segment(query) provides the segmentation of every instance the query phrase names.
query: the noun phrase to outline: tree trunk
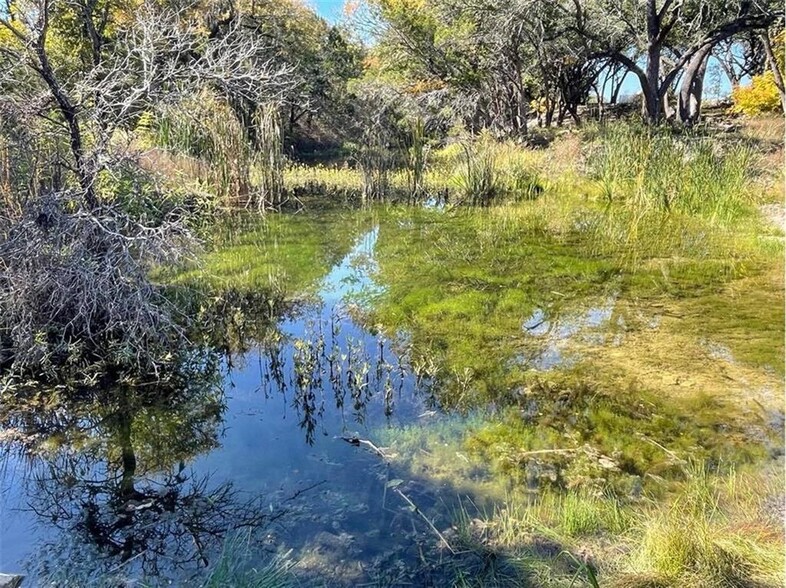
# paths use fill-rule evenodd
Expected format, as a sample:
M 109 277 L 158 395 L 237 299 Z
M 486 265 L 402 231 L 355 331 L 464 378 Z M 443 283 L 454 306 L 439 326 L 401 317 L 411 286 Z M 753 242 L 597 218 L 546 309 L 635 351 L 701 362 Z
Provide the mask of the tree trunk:
M 660 74 L 661 59 L 660 24 L 657 10 L 655 4 L 655 0 L 647 0 L 647 31 L 648 41 L 646 71 L 645 70 L 646 84 L 642 89 L 644 94 L 644 100 L 648 121 L 652 124 L 660 123 L 661 117 Z
M 612 80 L 612 90 L 610 99 L 609 103 L 613 105 L 617 105 L 619 96 L 624 80 L 624 74 L 619 82 Z
M 764 31 L 761 35 L 762 44 L 767 58 L 768 63 L 773 74 L 775 84 L 778 89 L 780 95 L 782 108 L 786 116 L 786 85 L 773 51 L 768 31 Z
M 98 201 L 94 185 L 95 174 L 85 155 L 81 129 L 76 108 L 60 85 L 48 58 L 46 47 L 49 19 L 49 4 L 45 2 L 40 15 L 40 33 L 35 43 L 35 51 L 39 64 L 39 73 L 48 87 L 69 130 L 69 142 L 74 162 L 77 179 L 83 192 L 84 201 L 90 209 L 98 208 Z
M 680 87 L 678 108 L 680 121 L 684 124 L 690 126 L 698 122 L 700 117 L 704 78 L 706 72 L 708 57 L 711 51 L 711 46 L 695 54 L 686 67 Z

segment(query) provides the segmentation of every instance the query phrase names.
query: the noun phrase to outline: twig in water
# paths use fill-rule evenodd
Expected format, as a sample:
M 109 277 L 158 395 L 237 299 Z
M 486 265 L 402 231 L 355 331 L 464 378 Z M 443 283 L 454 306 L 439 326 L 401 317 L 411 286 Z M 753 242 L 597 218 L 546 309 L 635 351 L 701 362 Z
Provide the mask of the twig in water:
M 322 480 L 304 488 L 299 489 L 292 495 L 286 499 L 286 503 L 287 502 L 294 500 L 299 496 L 304 493 L 324 484 L 328 481 L 326 480 Z
M 366 446 L 379 456 L 386 462 L 389 462 L 389 456 L 385 454 L 382 450 L 369 440 L 361 439 L 357 437 L 352 437 L 342 436 L 341 439 L 353 445 L 358 446 L 362 445 Z
M 458 552 L 453 548 L 445 537 L 411 499 L 398 488 L 392 485 L 392 483 L 388 483 L 385 487 L 385 493 L 389 486 L 412 508 L 413 512 L 417 513 L 427 524 L 429 527 L 454 556 Z M 389 464 L 389 458 L 380 448 L 370 441 L 356 437 L 351 437 L 341 436 L 344 441 L 356 446 L 364 445 L 370 448 L 373 452 L 382 457 L 385 462 Z M 396 480 L 396 483 L 400 483 L 400 480 Z
M 413 510 L 416 513 L 426 522 L 431 529 L 445 545 L 451 553 L 455 555 L 457 553 L 444 536 L 407 495 L 397 488 L 393 489 L 398 495 L 404 499 Z

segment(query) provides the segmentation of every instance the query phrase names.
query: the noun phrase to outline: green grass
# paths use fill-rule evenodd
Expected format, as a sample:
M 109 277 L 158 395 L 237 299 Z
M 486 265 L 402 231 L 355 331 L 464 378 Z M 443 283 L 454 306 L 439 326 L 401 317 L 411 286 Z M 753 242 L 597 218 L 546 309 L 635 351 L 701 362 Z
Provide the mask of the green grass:
M 780 478 L 733 470 L 723 474 L 710 474 L 706 467 L 693 462 L 686 466 L 686 479 L 660 500 L 624 500 L 605 494 L 574 490 L 542 493 L 536 497 L 511 493 L 503 503 L 490 510 L 478 509 L 472 500 L 462 500 L 453 515 L 453 524 L 460 546 L 474 556 L 463 559 L 470 564 L 476 561 L 495 562 L 488 584 L 476 583 L 466 585 L 505 585 L 513 569 L 520 585 L 576 586 L 582 585 L 636 588 L 697 586 L 702 587 L 775 587 L 783 584 L 783 529 L 760 508 L 766 500 L 777 497 L 783 488 Z M 476 571 L 458 561 L 457 577 L 470 578 Z
M 783 539 L 762 523 L 759 513 L 754 510 L 737 512 L 723 504 L 725 486 L 731 482 L 711 477 L 705 468 L 694 466 L 687 481 L 670 503 L 658 509 L 650 516 L 642 520 L 639 526 L 639 542 L 631 558 L 631 565 L 638 575 L 657 577 L 663 585 L 676 586 L 777 586 L 783 583 Z M 758 489 L 750 488 L 747 493 L 755 495 Z M 735 473 L 729 479 L 735 481 Z
M 722 223 L 729 223 L 751 212 L 754 199 L 748 188 L 751 180 L 753 152 L 745 143 L 723 144 L 715 138 L 694 134 L 674 134 L 669 131 L 617 124 L 601 127 L 599 135 L 591 149 L 589 164 L 592 175 L 600 184 L 604 198 L 610 201 L 619 201 L 636 210 L 658 209 L 667 212 L 681 212 L 698 215 Z

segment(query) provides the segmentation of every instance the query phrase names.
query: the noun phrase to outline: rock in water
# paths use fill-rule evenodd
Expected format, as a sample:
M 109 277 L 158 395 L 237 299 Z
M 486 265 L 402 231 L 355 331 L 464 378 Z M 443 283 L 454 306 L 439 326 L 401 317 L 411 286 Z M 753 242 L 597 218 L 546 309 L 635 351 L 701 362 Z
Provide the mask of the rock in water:
M 0 588 L 20 588 L 23 578 L 25 577 L 21 575 L 9 574 L 0 573 Z

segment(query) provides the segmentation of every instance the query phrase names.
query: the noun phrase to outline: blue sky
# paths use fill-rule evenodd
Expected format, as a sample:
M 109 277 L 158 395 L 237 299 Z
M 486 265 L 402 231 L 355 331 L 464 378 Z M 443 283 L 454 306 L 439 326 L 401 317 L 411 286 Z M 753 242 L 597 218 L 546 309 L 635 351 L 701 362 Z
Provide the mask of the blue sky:
M 314 7 L 317 13 L 330 22 L 335 22 L 341 15 L 344 3 L 344 0 L 307 0 L 308 3 Z

